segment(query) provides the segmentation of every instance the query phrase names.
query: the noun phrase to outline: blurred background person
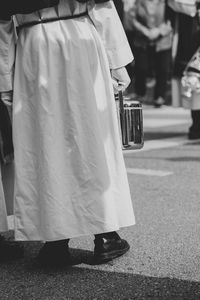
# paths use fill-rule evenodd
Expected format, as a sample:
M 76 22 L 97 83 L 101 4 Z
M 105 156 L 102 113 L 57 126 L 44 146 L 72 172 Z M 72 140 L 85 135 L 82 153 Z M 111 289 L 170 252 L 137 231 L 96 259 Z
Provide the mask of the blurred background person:
M 22 246 L 15 242 L 9 240 L 4 237 L 4 233 L 9 231 L 9 229 L 7 217 L 7 213 L 13 213 L 13 203 L 8 203 L 9 201 L 13 202 L 12 194 L 13 192 L 13 167 L 12 160 L 13 154 L 12 131 L 12 127 L 8 111 L 6 106 L 3 101 L 5 98 L 0 92 L 0 150 L 1 148 L 0 155 L 0 234 L 0 262 L 5 262 L 10 261 L 16 259 L 22 258 L 24 252 Z M 8 185 L 4 184 L 3 186 L 3 179 L 7 176 Z M 1 70 L 1 64 L 0 67 Z
M 184 71 L 187 65 L 194 54 L 197 50 L 200 45 L 200 30 L 199 7 L 199 1 L 196 2 L 196 5 L 189 5 L 187 2 L 187 5 L 178 6 L 175 0 L 171 1 L 168 1 L 169 6 L 174 10 L 175 16 L 174 36 L 173 49 L 173 68 L 172 91 L 172 104 L 174 107 L 183 106 L 191 110 L 191 119 L 192 123 L 188 131 L 188 139 L 196 139 L 200 138 L 200 94 L 196 93 L 193 93 L 190 99 L 184 97 L 181 83 L 181 79 Z
M 156 82 L 154 90 L 154 98 L 153 102 L 155 107 L 161 107 L 165 102 L 165 97 L 169 75 L 171 71 L 171 61 L 172 33 L 172 29 L 170 17 L 166 4 L 166 1 L 162 0 L 135 0 L 133 5 L 128 11 L 126 15 L 128 20 L 129 32 L 132 30 L 131 38 L 129 35 L 129 40 L 133 50 L 135 61 L 134 71 L 135 75 L 134 82 L 135 91 L 138 97 L 142 100 L 146 94 L 146 81 L 149 74 L 149 70 L 153 70 Z
M 22 258 L 23 256 L 23 247 L 19 246 L 17 242 L 6 240 L 2 233 L 4 233 L 8 231 L 7 212 L 6 206 L 4 193 L 2 181 L 1 170 L 1 164 L 0 166 L 0 234 L 0 262 L 4 262 L 16 259 Z
M 0 165 L 0 262 L 5 262 L 13 260 L 22 258 L 24 254 L 23 247 L 17 242 L 11 241 L 7 239 L 4 237 L 4 233 L 9 231 L 7 230 L 9 230 L 7 218 L 7 210 L 3 185 L 2 180 L 1 169 L 2 165 Z
M 9 115 L 9 113 L 5 104 L 1 101 L 0 102 L 0 160 L 5 163 L 10 161 L 13 157 L 13 151 L 12 134 L 12 130 L 11 121 Z
M 124 5 L 123 0 L 113 0 L 114 3 L 119 16 L 122 23 L 123 23 L 124 11 Z
M 135 2 L 135 0 L 123 0 L 123 25 L 129 42 L 132 52 L 134 51 L 133 48 L 133 32 L 134 34 L 132 23 L 132 19 L 128 16 L 130 15 L 130 11 L 133 7 Z M 134 60 L 126 66 L 126 68 L 131 79 L 133 79 L 134 73 Z M 127 90 L 127 93 L 129 89 L 132 88 L 132 85 L 130 85 Z

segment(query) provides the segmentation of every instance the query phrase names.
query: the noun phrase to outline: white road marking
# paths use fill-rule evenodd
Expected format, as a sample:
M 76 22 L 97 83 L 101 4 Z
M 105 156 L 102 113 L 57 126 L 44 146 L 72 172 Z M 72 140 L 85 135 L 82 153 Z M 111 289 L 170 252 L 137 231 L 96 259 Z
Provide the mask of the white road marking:
M 151 176 L 160 176 L 158 177 L 168 176 L 173 174 L 173 172 L 157 170 L 146 169 L 134 168 L 127 168 L 127 173 L 132 174 L 140 175 Z
M 144 117 L 144 129 L 147 128 L 157 128 L 157 127 L 159 128 L 169 126 L 174 126 L 188 124 L 187 120 L 182 120 L 178 119 L 180 120 L 172 119 L 174 120 L 165 118 L 159 119 L 145 119 Z
M 188 118 L 189 120 L 190 116 L 190 110 L 185 108 L 181 107 L 176 108 L 171 106 L 164 106 L 159 109 L 156 109 L 152 107 L 143 105 L 143 115 L 146 116 L 161 116 L 166 115 L 170 116 L 170 118 L 175 116 L 177 119 L 177 116 L 185 118 L 189 117 Z
M 155 108 L 143 109 L 143 115 L 144 129 L 147 128 L 156 128 L 168 126 L 184 125 L 185 124 L 189 126 L 191 122 L 190 110 L 179 107 L 180 108 L 168 107 L 163 108 L 156 110 Z

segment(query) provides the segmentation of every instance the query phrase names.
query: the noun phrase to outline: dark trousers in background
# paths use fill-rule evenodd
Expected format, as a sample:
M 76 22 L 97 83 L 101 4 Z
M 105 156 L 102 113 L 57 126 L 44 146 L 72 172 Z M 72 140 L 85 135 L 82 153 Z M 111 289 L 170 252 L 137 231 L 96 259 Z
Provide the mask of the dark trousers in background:
M 133 78 L 135 73 L 134 70 L 135 60 L 132 61 L 134 62 L 129 63 L 126 67 L 128 73 L 130 78 L 131 78 L 132 81 Z M 134 52 L 133 38 L 134 34 L 133 31 L 126 31 L 126 35 L 131 49 L 134 54 Z
M 3 102 L 1 100 L 0 102 L 0 135 L 1 141 L 0 148 L 1 146 L 0 157 L 1 161 L 5 162 L 4 161 L 4 157 L 5 157 L 8 155 L 12 155 L 13 153 L 12 131 L 12 126 L 9 114 L 7 108 Z
M 120 18 L 122 23 L 123 23 L 124 9 L 124 5 L 122 0 L 115 0 L 112 2 L 114 2 L 116 9 Z
M 136 93 L 140 96 L 145 96 L 146 92 L 146 80 L 148 76 L 152 74 L 156 78 L 156 83 L 154 93 L 154 99 L 158 99 L 160 97 L 165 98 L 166 91 L 167 87 L 167 83 L 170 76 L 171 70 L 171 49 L 157 52 L 155 51 L 155 47 L 151 46 L 145 48 L 134 47 L 135 67 L 135 89 Z

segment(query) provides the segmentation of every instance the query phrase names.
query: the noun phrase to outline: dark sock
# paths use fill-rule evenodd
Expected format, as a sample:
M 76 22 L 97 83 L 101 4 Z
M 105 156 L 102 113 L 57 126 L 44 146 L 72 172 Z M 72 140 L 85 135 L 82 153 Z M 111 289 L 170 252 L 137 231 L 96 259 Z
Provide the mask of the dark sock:
M 114 232 L 109 232 L 98 234 L 95 235 L 95 240 L 102 239 L 102 238 L 109 239 L 120 239 L 120 237 L 117 233 L 116 231 L 112 231 Z
M 53 241 L 49 241 L 45 243 L 46 245 L 54 247 L 61 247 L 65 246 L 69 243 L 69 239 L 65 239 L 63 240 Z

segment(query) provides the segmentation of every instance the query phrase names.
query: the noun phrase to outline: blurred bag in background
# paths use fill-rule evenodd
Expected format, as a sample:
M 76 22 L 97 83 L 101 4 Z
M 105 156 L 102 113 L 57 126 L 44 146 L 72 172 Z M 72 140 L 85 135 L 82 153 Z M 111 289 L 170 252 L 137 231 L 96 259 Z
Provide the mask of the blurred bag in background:
M 168 5 L 176 12 L 185 14 L 189 16 L 194 17 L 196 14 L 196 0 L 168 0 Z
M 198 48 L 198 49 L 192 57 L 185 69 L 181 81 L 183 88 L 183 96 L 190 98 L 191 97 L 193 92 L 199 93 L 199 99 L 200 97 L 200 48 Z

